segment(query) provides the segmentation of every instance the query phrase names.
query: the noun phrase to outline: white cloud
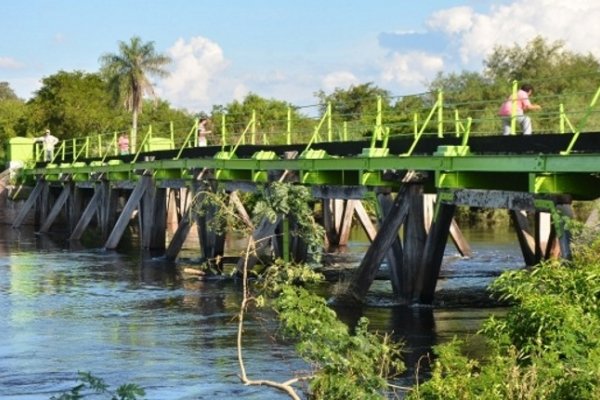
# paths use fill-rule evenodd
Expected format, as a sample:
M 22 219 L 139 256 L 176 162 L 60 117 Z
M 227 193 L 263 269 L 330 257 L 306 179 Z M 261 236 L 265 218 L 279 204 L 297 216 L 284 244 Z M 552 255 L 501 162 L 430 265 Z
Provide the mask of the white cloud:
M 541 36 L 552 41 L 563 40 L 567 49 L 584 54 L 590 52 L 600 59 L 600 26 L 597 22 L 600 18 L 600 2 L 587 0 L 517 0 L 509 4 L 492 7 L 488 14 L 480 14 L 467 7 L 456 7 L 434 13 L 428 21 L 428 26 L 432 29 L 448 34 L 458 35 L 458 43 L 461 60 L 467 66 L 480 65 L 481 60 L 491 53 L 496 45 L 511 46 L 518 44 L 523 46 L 536 36 Z
M 472 27 L 473 23 L 474 12 L 470 7 L 462 6 L 438 11 L 433 14 L 427 22 L 428 27 L 433 30 L 438 30 L 450 34 L 454 34 L 466 31 L 467 30 Z
M 23 64 L 19 62 L 13 58 L 9 57 L 0 57 L 0 68 L 5 69 L 19 69 L 23 67 Z
M 420 86 L 427 80 L 443 69 L 444 65 L 443 59 L 439 56 L 432 55 L 422 52 L 411 52 L 409 53 L 394 53 L 383 62 L 382 67 L 381 78 L 386 82 L 393 82 L 408 87 L 413 87 Z
M 322 83 L 323 89 L 327 92 L 333 91 L 337 88 L 346 88 L 352 85 L 358 84 L 359 80 L 354 74 L 348 71 L 337 71 L 328 74 L 323 78 Z
M 209 109 L 212 104 L 216 104 L 215 98 L 220 96 L 225 87 L 230 87 L 230 85 L 222 85 L 221 77 L 228 64 L 221 48 L 217 43 L 202 37 L 194 37 L 187 41 L 180 39 L 167 51 L 173 62 L 170 76 L 162 81 L 159 87 L 162 96 L 171 102 L 175 106 L 187 108 L 191 110 Z

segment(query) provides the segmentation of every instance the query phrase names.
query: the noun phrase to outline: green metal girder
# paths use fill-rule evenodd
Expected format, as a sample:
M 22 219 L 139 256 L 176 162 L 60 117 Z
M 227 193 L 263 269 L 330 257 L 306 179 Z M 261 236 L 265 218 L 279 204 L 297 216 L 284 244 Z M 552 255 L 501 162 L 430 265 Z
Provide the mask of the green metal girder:
M 529 179 L 529 190 L 531 193 L 548 194 L 569 194 L 581 200 L 592 200 L 600 197 L 600 176 L 597 174 L 572 174 L 568 173 L 556 174 L 530 174 Z
M 103 173 L 111 181 L 128 181 L 137 177 L 136 171 L 152 171 L 156 179 L 191 179 L 190 170 L 207 168 L 216 170 L 216 180 L 267 182 L 271 170 L 289 170 L 298 172 L 302 182 L 306 184 L 335 185 L 359 185 L 392 187 L 398 183 L 383 180 L 383 171 L 390 170 L 404 171 L 409 170 L 424 171 L 435 175 L 434 185 L 438 188 L 452 188 L 506 190 L 545 194 L 572 194 L 574 198 L 585 199 L 600 197 L 599 181 L 600 167 L 600 154 L 541 155 L 537 154 L 513 155 L 484 155 L 470 154 L 459 145 L 451 148 L 439 148 L 435 155 L 395 156 L 370 148 L 368 153 L 350 157 L 334 157 L 321 150 L 311 150 L 299 159 L 278 159 L 275 153 L 268 151 L 257 152 L 252 158 L 240 159 L 228 152 L 220 152 L 215 158 L 171 159 L 125 163 L 119 159 L 106 162 L 95 161 L 87 165 L 81 162 L 70 164 L 48 164 L 45 168 L 24 167 L 20 174 L 21 182 L 30 181 L 37 176 L 43 175 L 48 181 L 59 181 L 61 174 L 69 174 L 78 182 L 91 179 L 93 173 Z
M 514 191 L 528 191 L 528 174 L 518 173 L 494 172 L 441 172 L 436 172 L 436 185 L 438 188 L 471 189 L 503 190 Z

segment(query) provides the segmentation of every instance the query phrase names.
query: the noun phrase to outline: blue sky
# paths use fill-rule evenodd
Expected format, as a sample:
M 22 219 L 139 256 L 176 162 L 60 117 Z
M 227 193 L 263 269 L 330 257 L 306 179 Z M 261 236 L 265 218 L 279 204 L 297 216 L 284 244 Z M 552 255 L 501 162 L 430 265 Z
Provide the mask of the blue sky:
M 298 1 L 266 0 L 209 1 L 157 0 L 5 0 L 0 3 L 0 38 L 0 81 L 7 81 L 20 97 L 27 99 L 40 87 L 41 79 L 61 70 L 95 72 L 99 69 L 98 58 L 105 53 L 118 52 L 118 41 L 127 41 L 136 34 L 146 41 L 153 41 L 157 50 L 172 57 L 170 78 L 154 80 L 159 95 L 175 106 L 195 112 L 242 98 L 250 92 L 300 105 L 315 104 L 314 93 L 323 89 L 326 93 L 355 84 L 372 82 L 398 96 L 422 92 L 438 72 L 481 70 L 482 61 L 495 45 L 525 44 L 537 34 L 552 40 L 562 40 L 570 50 L 600 55 L 600 3 L 596 0 L 429 0 L 417 2 L 413 0 L 306 0 Z

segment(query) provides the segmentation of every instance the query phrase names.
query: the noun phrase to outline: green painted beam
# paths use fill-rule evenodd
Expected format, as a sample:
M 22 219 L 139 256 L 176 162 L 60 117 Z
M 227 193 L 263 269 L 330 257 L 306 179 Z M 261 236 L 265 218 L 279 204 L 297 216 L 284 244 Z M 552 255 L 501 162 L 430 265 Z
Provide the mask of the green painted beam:
M 111 181 L 135 180 L 141 171 L 150 170 L 157 180 L 191 179 L 190 170 L 207 168 L 216 170 L 216 180 L 233 181 L 267 182 L 269 170 L 289 170 L 298 172 L 302 183 L 318 185 L 357 185 L 394 187 L 398 183 L 383 179 L 383 172 L 387 170 L 412 170 L 423 171 L 435 176 L 435 186 L 439 188 L 453 188 L 528 191 L 532 193 L 568 193 L 580 198 L 594 198 L 600 196 L 597 176 L 600 172 L 600 154 L 541 155 L 537 154 L 517 155 L 480 155 L 442 149 L 439 154 L 410 156 L 410 157 L 384 155 L 376 152 L 370 158 L 363 154 L 350 157 L 335 157 L 314 150 L 304 159 L 277 159 L 273 152 L 258 152 L 252 158 L 244 159 L 224 157 L 206 158 L 160 160 L 132 163 L 125 163 L 119 160 L 112 160 L 106 163 L 94 162 L 89 165 L 79 162 L 72 164 L 50 164 L 45 168 L 26 168 L 21 171 L 23 181 L 42 174 L 48 181 L 58 181 L 62 173 L 70 175 L 77 181 L 85 181 L 86 177 L 92 180 L 95 174 L 102 173 Z

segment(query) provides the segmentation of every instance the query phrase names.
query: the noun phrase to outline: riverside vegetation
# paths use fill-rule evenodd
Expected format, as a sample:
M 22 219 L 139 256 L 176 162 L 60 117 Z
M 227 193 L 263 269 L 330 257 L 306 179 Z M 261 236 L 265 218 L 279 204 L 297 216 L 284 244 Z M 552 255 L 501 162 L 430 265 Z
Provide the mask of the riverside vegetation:
M 402 346 L 385 335 L 369 332 L 367 319 L 362 319 L 353 332 L 338 319 L 325 300 L 313 290 L 323 279 L 311 265 L 289 263 L 278 259 L 263 271 L 247 268 L 247 262 L 242 271 L 233 271 L 242 276 L 244 294 L 238 317 L 238 357 L 242 384 L 267 386 L 284 392 L 294 399 L 304 397 L 314 399 L 369 399 L 406 398 L 413 400 L 448 399 L 600 399 L 600 238 L 597 231 L 586 230 L 572 223 L 571 230 L 577 232 L 573 241 L 574 260 L 570 261 L 547 261 L 531 269 L 505 272 L 490 287 L 495 298 L 511 304 L 508 313 L 501 318 L 491 317 L 485 322 L 480 332 L 487 340 L 488 350 L 485 358 L 473 359 L 464 354 L 460 339 L 434 347 L 431 375 L 411 388 L 399 388 L 392 385 L 394 377 L 405 369 L 401 357 Z M 295 341 L 298 353 L 312 367 L 309 373 L 287 377 L 281 382 L 252 379 L 247 373 L 243 353 L 243 323 L 257 308 L 269 308 L 275 312 L 281 323 L 280 338 Z M 300 229 L 311 243 L 322 233 L 316 226 L 308 207 L 308 194 L 303 187 L 277 184 L 252 199 L 254 223 L 265 217 L 273 221 L 280 216 L 298 213 Z M 204 205 L 222 206 L 219 217 L 214 219 L 215 229 L 223 229 L 231 223 L 239 229 L 248 229 L 221 195 L 213 193 L 204 197 Z M 83 398 L 82 392 L 101 382 L 106 393 L 112 399 L 135 399 L 144 392 L 135 385 L 124 385 L 128 397 L 118 397 L 108 392 L 102 381 L 84 374 L 82 384 L 58 399 L 65 400 Z M 245 255 L 246 261 L 257 245 L 251 239 Z

